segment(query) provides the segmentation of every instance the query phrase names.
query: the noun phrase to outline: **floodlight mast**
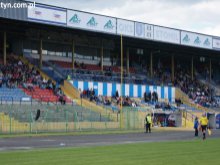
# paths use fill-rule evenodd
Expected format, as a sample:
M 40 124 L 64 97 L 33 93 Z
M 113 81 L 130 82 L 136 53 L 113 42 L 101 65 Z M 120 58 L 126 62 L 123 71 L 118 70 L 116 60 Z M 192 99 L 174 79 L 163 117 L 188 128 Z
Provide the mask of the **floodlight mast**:
M 120 129 L 122 129 L 123 125 L 122 127 L 123 120 L 122 122 L 123 118 L 123 107 L 122 103 L 123 103 L 122 91 L 123 77 L 123 42 L 122 33 L 121 35 L 121 87 L 120 85 L 121 90 L 120 88 L 121 92 L 119 93 L 122 95 L 120 96 L 121 98 L 120 114 Z
M 160 53 L 160 50 L 154 50 L 156 51 L 151 51 L 150 58 L 150 75 L 152 79 L 153 76 L 153 54 Z

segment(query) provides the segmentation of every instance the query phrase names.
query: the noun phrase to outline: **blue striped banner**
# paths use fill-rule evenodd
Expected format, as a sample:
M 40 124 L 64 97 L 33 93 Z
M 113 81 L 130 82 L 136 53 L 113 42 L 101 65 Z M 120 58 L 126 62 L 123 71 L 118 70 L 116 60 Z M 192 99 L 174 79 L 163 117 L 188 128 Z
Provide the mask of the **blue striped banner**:
M 125 84 L 122 84 L 122 96 L 125 96 Z
M 141 85 L 138 85 L 138 97 L 142 97 L 142 90 Z
M 74 81 L 73 84 L 73 85 L 77 90 L 78 88 L 78 81 Z
M 170 103 L 172 100 L 172 87 L 168 87 L 168 97 Z
M 107 96 L 107 83 L 103 83 L 103 96 Z
M 129 84 L 129 96 L 132 97 L 133 97 L 133 84 Z
M 150 92 L 149 85 L 146 85 L 146 94 L 148 94 Z
M 161 86 L 161 99 L 164 99 L 165 98 L 164 93 L 164 86 Z
M 115 96 L 116 92 L 116 83 L 112 83 L 112 96 Z
M 122 87 L 122 96 L 130 95 L 128 96 L 131 97 L 137 97 L 141 98 L 144 92 L 146 92 L 147 95 L 150 91 L 156 91 L 161 99 L 163 99 L 167 98 L 170 102 L 175 99 L 175 88 L 170 86 L 154 86 L 135 84 L 129 84 L 127 85 L 123 84 Z M 80 88 L 82 90 L 86 90 L 90 88 L 93 88 L 95 92 L 95 95 L 102 94 L 100 95 L 107 96 L 112 96 L 116 94 L 117 88 L 116 89 L 117 85 L 119 89 L 119 83 L 118 85 L 115 83 L 97 82 L 79 81 L 73 81 L 71 82 L 74 87 L 78 89 Z
M 98 82 L 94 82 L 93 84 L 93 88 L 95 92 L 95 96 L 98 96 Z
M 157 91 L 157 86 L 154 85 L 153 87 L 153 91 Z
M 83 84 L 83 90 L 87 90 L 88 88 L 88 81 L 84 81 Z

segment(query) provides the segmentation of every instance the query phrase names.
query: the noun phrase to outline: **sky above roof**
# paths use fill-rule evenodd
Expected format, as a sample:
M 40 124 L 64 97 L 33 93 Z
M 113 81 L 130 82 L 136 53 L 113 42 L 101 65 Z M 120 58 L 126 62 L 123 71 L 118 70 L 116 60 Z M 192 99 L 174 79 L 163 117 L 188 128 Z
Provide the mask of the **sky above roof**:
M 220 12 L 219 8 L 220 4 L 220 0 L 30 0 L 36 2 L 62 7 L 84 11 L 89 12 L 126 19 L 148 23 L 169 27 L 207 34 L 216 36 L 220 36 Z

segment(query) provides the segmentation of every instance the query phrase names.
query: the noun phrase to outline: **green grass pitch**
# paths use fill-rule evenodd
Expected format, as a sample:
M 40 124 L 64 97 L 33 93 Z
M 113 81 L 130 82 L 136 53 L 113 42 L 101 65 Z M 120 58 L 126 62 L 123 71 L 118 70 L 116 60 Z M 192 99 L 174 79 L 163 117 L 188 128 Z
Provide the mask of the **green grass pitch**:
M 67 148 L 45 149 L 27 151 L 12 151 L 0 152 L 0 164 L 3 165 L 148 165 L 198 165 L 215 165 L 220 164 L 220 139 L 208 139 L 205 141 L 199 139 L 190 141 L 166 142 L 141 143 L 129 144 L 124 144 L 107 146 L 83 147 Z

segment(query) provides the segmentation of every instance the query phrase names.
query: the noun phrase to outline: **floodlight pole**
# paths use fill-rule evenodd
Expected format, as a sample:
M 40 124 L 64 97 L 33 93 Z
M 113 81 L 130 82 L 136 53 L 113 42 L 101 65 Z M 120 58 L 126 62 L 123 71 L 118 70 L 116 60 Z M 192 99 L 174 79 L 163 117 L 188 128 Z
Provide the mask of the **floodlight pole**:
M 75 61 L 74 57 L 75 51 L 75 43 L 73 39 L 72 42 L 72 70 L 74 70 L 74 65 Z
M 150 59 L 150 75 L 152 79 L 153 76 L 153 52 L 151 50 Z
M 210 58 L 210 63 L 209 68 L 210 72 L 209 70 L 209 80 L 211 83 L 212 76 L 212 72 L 211 74 L 212 70 L 212 62 Z
M 191 67 L 191 78 L 193 81 L 194 77 L 194 60 L 192 56 Z
M 4 36 L 3 41 L 3 64 L 6 65 L 6 53 L 7 55 L 6 51 L 6 47 L 7 47 L 6 43 L 7 35 L 6 37 L 6 32 L 4 32 L 4 34 L 3 38 Z
M 101 68 L 102 73 L 103 71 L 103 53 L 104 55 L 103 48 L 103 40 L 101 40 L 101 54 L 100 52 L 101 56 L 101 62 L 100 60 Z
M 127 73 L 129 74 L 130 73 L 129 66 L 129 49 L 128 47 L 126 51 L 127 57 Z
M 160 50 L 156 50 L 158 51 L 151 51 L 150 58 L 150 75 L 152 79 L 153 77 L 153 54 L 160 53 Z
M 122 33 L 121 35 L 121 84 L 120 89 L 121 87 L 121 93 L 120 91 L 121 95 L 121 99 L 120 114 L 120 129 L 122 129 L 122 125 L 123 121 L 122 123 L 123 118 L 122 113 L 123 115 L 123 107 L 122 103 L 123 103 L 122 91 L 123 77 L 123 44 Z
M 172 55 L 171 59 L 171 63 L 172 67 L 171 65 L 172 75 L 172 82 L 174 82 L 174 76 L 175 72 L 174 74 L 175 70 L 174 59 L 174 55 Z
M 39 67 L 42 68 L 42 38 L 40 38 L 40 42 L 39 55 Z

